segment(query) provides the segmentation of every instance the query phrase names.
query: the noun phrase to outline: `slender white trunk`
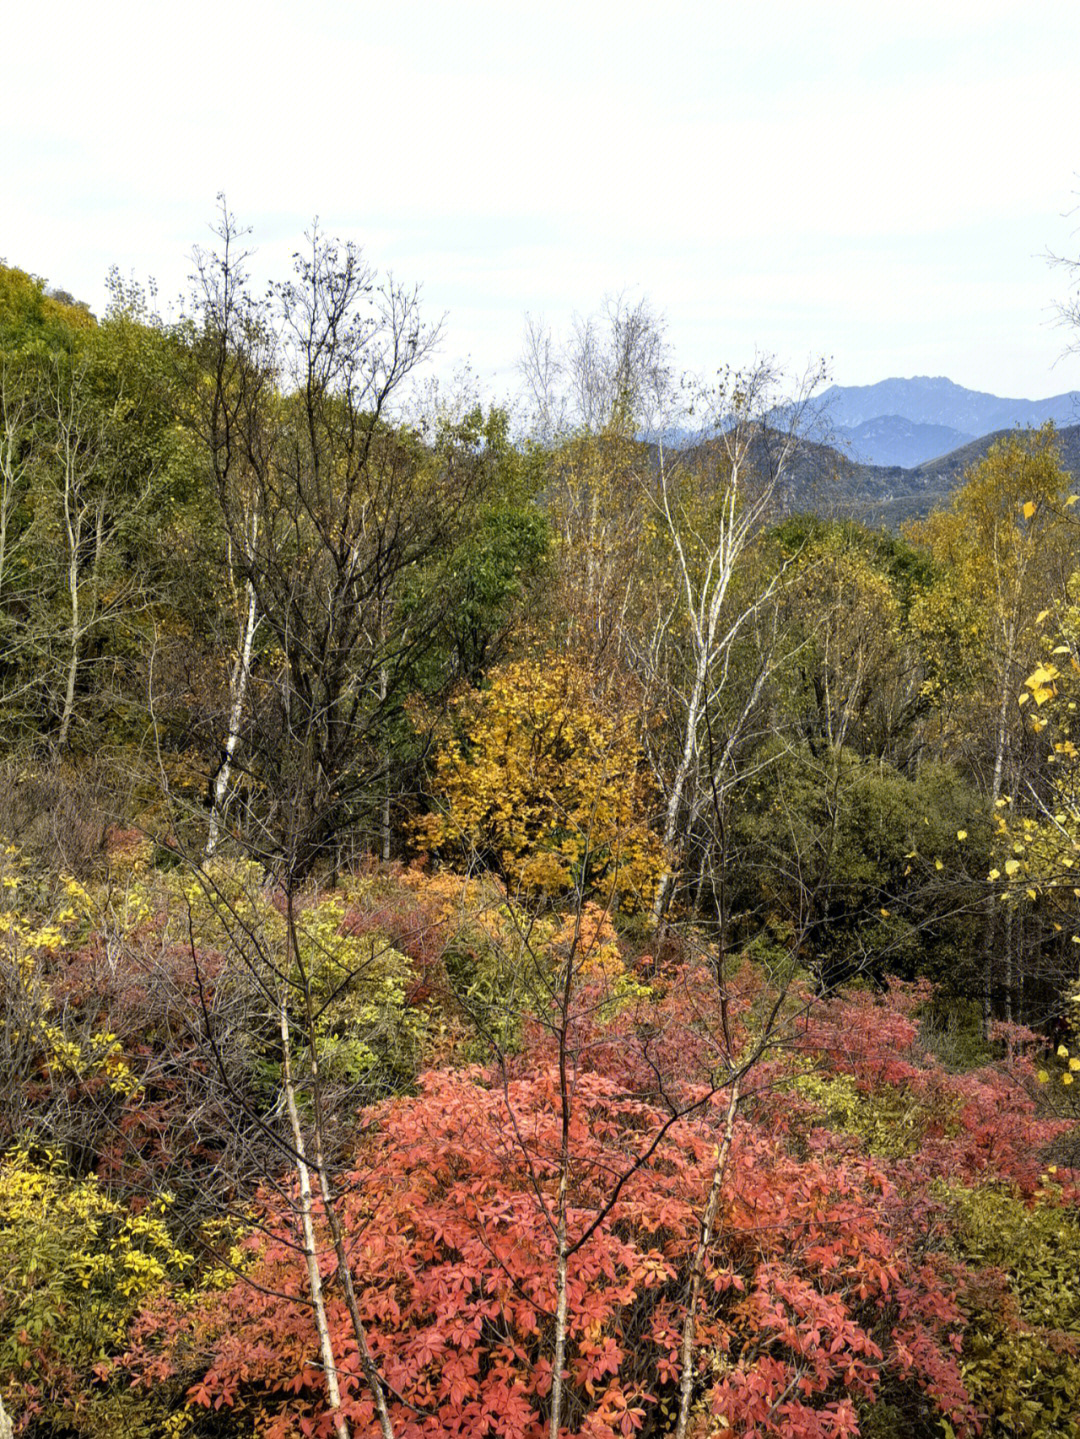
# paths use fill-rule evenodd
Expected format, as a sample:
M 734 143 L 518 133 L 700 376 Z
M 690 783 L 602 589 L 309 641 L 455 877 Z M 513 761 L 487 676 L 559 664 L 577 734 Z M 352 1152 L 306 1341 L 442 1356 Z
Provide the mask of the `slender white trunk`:
M 700 1235 L 691 1266 L 689 1291 L 680 1347 L 680 1373 L 679 1408 L 675 1439 L 686 1439 L 694 1379 L 693 1356 L 697 1308 L 705 1272 L 705 1265 L 712 1240 L 732 1142 L 735 1119 L 739 1100 L 739 1082 L 737 1077 L 732 1084 L 726 1116 L 725 1126 L 702 1219 Z
M 283 1057 L 283 1079 L 287 1111 L 291 1130 L 299 1188 L 299 1208 L 303 1237 L 303 1252 L 308 1275 L 308 1283 L 326 1383 L 328 1404 L 338 1439 L 350 1439 L 350 1431 L 341 1410 L 341 1401 L 336 1362 L 326 1312 L 312 1211 L 313 1201 L 309 1168 L 306 1161 L 304 1139 L 297 1106 L 291 1067 L 290 1033 L 287 1003 L 287 991 L 283 989 L 280 1007 L 280 1027 Z
M 336 1211 L 333 1207 L 328 1174 L 320 1148 L 318 1158 L 318 1170 L 325 1209 L 329 1223 L 340 1275 L 362 1370 L 373 1398 L 382 1439 L 394 1439 L 394 1431 L 387 1402 L 385 1389 L 367 1338 L 367 1331 L 360 1313 L 343 1232 Z
M 315 1168 L 337 1263 L 337 1271 L 342 1284 L 362 1370 L 373 1398 L 382 1439 L 394 1439 L 394 1432 L 387 1403 L 385 1389 L 369 1345 L 357 1298 L 343 1232 L 334 1203 L 323 1139 L 323 1104 L 317 1046 L 315 1042 L 316 1020 L 310 988 L 301 963 L 292 898 L 290 893 L 287 912 L 287 925 L 291 955 L 304 979 L 304 998 L 308 1036 L 308 1061 L 314 1117 L 313 1132 Z
M 232 763 L 240 742 L 240 731 L 250 674 L 253 639 L 257 626 L 256 597 L 254 588 L 249 580 L 247 584 L 247 607 L 244 615 L 236 663 L 230 676 L 230 712 L 224 759 L 215 780 L 212 806 L 205 852 L 206 859 L 213 856 L 220 838 L 220 828 L 227 800 Z
M 27 431 L 22 427 L 31 419 L 31 411 L 27 400 L 19 394 L 4 366 L 0 366 L 0 595 L 3 590 L 5 576 L 9 560 L 9 527 L 17 491 L 27 476 L 28 460 L 17 460 Z M 14 547 L 18 546 L 17 538 Z
M 697 739 L 705 687 L 704 667 L 699 665 L 689 701 L 681 756 L 673 778 L 666 808 L 663 835 L 664 846 L 669 853 L 673 850 L 678 833 L 679 818 L 690 773 L 697 753 Z M 653 903 L 653 917 L 657 923 L 662 918 L 673 875 L 668 867 L 661 877 Z
M 1008 732 L 1008 708 L 1013 649 L 1012 635 L 1006 631 L 1006 660 L 1001 678 L 1001 688 L 996 730 L 994 767 L 992 776 L 991 799 L 995 814 L 998 801 L 1001 797 Z M 986 899 L 982 962 L 981 1030 L 984 1040 L 988 1037 L 992 1012 L 993 937 L 996 926 L 996 911 L 994 897 L 991 892 Z
M 384 767 L 385 771 L 384 788 L 381 804 L 381 857 L 384 862 L 389 862 L 391 855 L 391 807 L 390 784 L 390 756 L 388 749 L 384 752 Z M 381 666 L 379 674 L 379 699 L 385 715 L 385 704 L 388 693 L 388 674 L 386 666 Z
M 556 1231 L 557 1253 L 556 1290 L 556 1311 L 549 1434 L 550 1439 L 558 1439 L 561 1424 L 564 1386 L 563 1374 L 566 1358 L 568 1318 L 568 1272 L 566 1215 L 567 1199 L 567 1158 L 564 1154 L 559 1183 Z
M 74 478 L 68 465 L 65 474 L 64 510 L 68 549 L 67 573 L 70 615 L 69 652 L 64 701 L 58 738 L 59 749 L 66 748 L 72 717 L 79 659 L 80 623 L 79 549 L 81 544 L 82 516 L 76 513 L 76 500 L 74 494 Z
M 674 848 L 684 801 L 699 752 L 701 726 L 725 679 L 723 662 L 719 678 L 714 681 L 713 667 L 726 658 L 748 611 L 733 624 L 726 634 L 720 634 L 721 615 L 737 559 L 749 535 L 749 517 L 738 515 L 739 463 L 733 456 L 730 476 L 721 500 L 718 536 L 700 565 L 696 567 L 687 551 L 678 515 L 673 508 L 666 469 L 661 454 L 661 491 L 659 507 L 673 545 L 677 582 L 688 619 L 694 674 L 687 706 L 680 757 L 668 795 L 663 834 L 664 844 L 670 853 Z M 674 876 L 670 868 L 661 876 L 653 906 L 653 921 L 660 922 Z

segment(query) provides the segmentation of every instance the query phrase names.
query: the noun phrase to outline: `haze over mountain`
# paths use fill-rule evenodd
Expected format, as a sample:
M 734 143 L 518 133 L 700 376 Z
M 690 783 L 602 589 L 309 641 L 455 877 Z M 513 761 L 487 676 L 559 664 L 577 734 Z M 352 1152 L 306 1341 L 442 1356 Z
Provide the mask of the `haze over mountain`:
M 1038 427 L 1050 419 L 1060 426 L 1074 425 L 1080 418 L 1080 391 L 1071 391 L 1041 400 L 1013 399 L 967 389 L 944 377 L 891 378 L 868 386 L 831 386 L 814 400 L 807 433 L 846 452 L 857 462 L 881 466 L 912 468 L 964 446 L 981 437 L 1017 427 Z
M 857 519 L 871 526 L 897 530 L 906 521 L 925 517 L 932 509 L 948 506 L 953 491 L 962 484 L 968 471 L 983 460 L 994 443 L 1010 434 L 1012 428 L 989 433 L 917 466 L 875 465 L 854 460 L 847 452 L 806 438 L 800 442 L 789 476 L 784 502 L 791 511 L 804 510 L 832 517 Z M 1080 423 L 1058 429 L 1057 448 L 1063 468 L 1080 485 Z

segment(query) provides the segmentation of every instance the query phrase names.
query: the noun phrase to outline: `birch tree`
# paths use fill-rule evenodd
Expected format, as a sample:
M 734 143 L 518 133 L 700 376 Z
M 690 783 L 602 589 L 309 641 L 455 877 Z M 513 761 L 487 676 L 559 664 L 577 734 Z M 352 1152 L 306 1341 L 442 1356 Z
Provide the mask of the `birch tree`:
M 636 641 L 636 659 L 649 695 L 668 712 L 672 749 L 669 761 L 658 756 L 655 768 L 665 796 L 661 836 L 666 847 L 673 851 L 708 804 L 718 813 L 737 776 L 734 761 L 777 658 L 773 644 L 760 645 L 748 680 L 734 699 L 733 684 L 737 647 L 773 601 L 784 578 L 785 563 L 757 577 L 752 588 L 739 588 L 740 573 L 765 522 L 783 512 L 784 485 L 795 456 L 800 408 L 820 375 L 815 371 L 802 386 L 797 404 L 785 408 L 783 425 L 775 424 L 778 373 L 764 362 L 749 372 L 725 374 L 710 399 L 714 416 L 711 438 L 686 453 L 659 448 L 655 472 L 641 477 L 651 505 L 653 525 L 666 557 L 667 583 L 660 585 L 648 630 Z M 669 871 L 658 888 L 653 912 L 659 920 L 670 898 L 675 875 Z
M 216 851 L 229 797 L 229 789 L 233 766 L 242 737 L 242 729 L 251 678 L 253 648 L 258 622 L 257 596 L 251 578 L 238 580 L 232 560 L 231 546 L 227 546 L 227 567 L 237 628 L 236 654 L 228 676 L 228 720 L 220 764 L 213 778 L 211 807 L 204 857 L 210 859 Z M 250 532 L 252 549 L 257 545 L 258 511 L 252 504 L 250 520 Z

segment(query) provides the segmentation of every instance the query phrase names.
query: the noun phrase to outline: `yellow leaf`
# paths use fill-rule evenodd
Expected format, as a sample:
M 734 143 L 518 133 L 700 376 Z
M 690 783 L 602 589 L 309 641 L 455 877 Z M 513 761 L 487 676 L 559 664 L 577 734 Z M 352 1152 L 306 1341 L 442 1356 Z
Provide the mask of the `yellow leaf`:
M 1071 1073 L 1067 1072 L 1062 1075 L 1062 1081 L 1063 1085 L 1071 1085 L 1073 1082 L 1073 1077 Z
M 960 842 L 966 840 L 967 836 L 967 830 L 957 830 L 957 838 Z
M 1005 872 L 1007 876 L 1011 877 L 1016 874 L 1020 867 L 1019 861 L 1012 859 L 1008 859 L 1005 864 Z
M 891 912 L 886 908 L 881 908 L 879 912 L 882 917 L 886 918 L 890 917 Z
M 1057 1057 L 1065 1059 L 1069 1058 L 1069 1050 L 1063 1043 L 1058 1046 L 1056 1051 Z
M 1064 502 L 1065 507 L 1070 507 L 1075 504 L 1080 497 L 1076 494 L 1071 494 Z
M 935 869 L 939 871 L 943 870 L 944 866 L 940 858 L 935 858 Z
M 1000 878 L 1000 871 L 996 868 L 992 868 L 987 877 L 987 881 L 994 881 Z
M 1033 901 L 1037 900 L 1037 894 L 1034 888 L 1028 888 L 1026 891 L 1027 897 Z
M 1043 609 L 1037 616 L 1035 621 L 1036 625 L 1040 625 L 1043 623 L 1050 613 L 1050 609 Z

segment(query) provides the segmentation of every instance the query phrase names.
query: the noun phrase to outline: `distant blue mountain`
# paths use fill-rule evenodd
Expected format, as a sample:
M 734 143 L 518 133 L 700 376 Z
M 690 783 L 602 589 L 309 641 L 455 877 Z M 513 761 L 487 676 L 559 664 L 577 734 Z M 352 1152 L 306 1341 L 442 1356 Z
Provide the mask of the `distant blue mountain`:
M 806 418 L 808 434 L 841 448 L 860 462 L 911 468 L 995 431 L 1040 425 L 1051 419 L 1061 427 L 1080 421 L 1080 391 L 1072 391 L 1043 400 L 1011 399 L 966 389 L 945 377 L 892 378 L 868 386 L 832 386 L 815 399 Z
M 919 423 L 899 415 L 888 415 L 874 418 L 836 431 L 836 441 L 853 459 L 881 466 L 896 466 L 914 468 L 928 459 L 943 455 L 968 443 L 979 436 L 943 425 Z

